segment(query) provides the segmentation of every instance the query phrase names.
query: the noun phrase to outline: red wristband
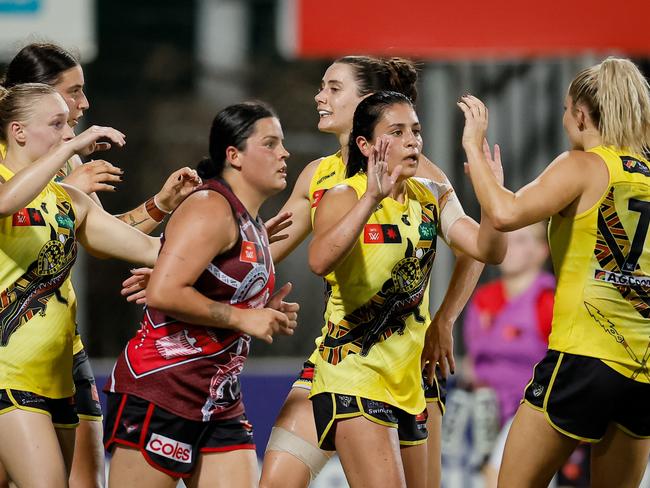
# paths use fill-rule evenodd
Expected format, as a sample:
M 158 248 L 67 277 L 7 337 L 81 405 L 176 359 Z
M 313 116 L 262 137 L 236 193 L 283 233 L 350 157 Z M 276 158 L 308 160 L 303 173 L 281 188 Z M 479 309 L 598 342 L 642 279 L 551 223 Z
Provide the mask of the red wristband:
M 145 203 L 145 209 L 150 218 L 157 222 L 162 222 L 168 214 L 159 208 L 155 201 L 155 196 L 148 199 Z

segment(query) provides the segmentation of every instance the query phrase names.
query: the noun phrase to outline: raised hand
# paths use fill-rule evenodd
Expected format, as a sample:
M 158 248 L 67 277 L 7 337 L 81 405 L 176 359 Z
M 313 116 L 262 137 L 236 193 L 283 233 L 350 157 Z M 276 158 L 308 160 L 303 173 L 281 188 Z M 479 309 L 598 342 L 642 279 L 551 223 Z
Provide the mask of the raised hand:
M 382 136 L 377 139 L 376 144 L 372 147 L 371 152 L 368 158 L 367 171 L 367 180 L 368 180 L 366 193 L 378 202 L 382 200 L 390 194 L 402 170 L 402 165 L 399 165 L 393 169 L 392 173 L 388 173 L 387 155 L 391 144 L 389 136 Z
M 163 212 L 169 213 L 173 211 L 194 189 L 202 184 L 202 180 L 194 170 L 188 167 L 184 167 L 175 171 L 168 177 L 163 186 L 156 196 L 156 203 Z
M 76 167 L 69 175 L 64 178 L 63 182 L 76 188 L 87 194 L 100 191 L 114 191 L 117 189 L 111 183 L 122 182 L 123 170 L 104 160 L 94 160 Z
M 499 184 L 503 185 L 504 181 L 504 173 L 501 160 L 500 149 L 499 145 L 497 144 L 494 145 L 494 152 L 493 156 L 487 139 L 484 139 L 483 144 L 483 149 L 484 155 L 487 161 L 489 166 L 496 178 Z
M 501 161 L 500 148 L 498 144 L 494 144 L 494 154 L 493 156 L 488 142 L 485 138 L 483 144 L 483 152 L 486 162 L 500 185 L 504 185 L 504 173 Z M 464 164 L 464 173 L 471 177 L 470 165 L 466 162 Z
M 465 124 L 462 139 L 462 143 L 465 148 L 471 146 L 481 148 L 486 135 L 488 124 L 488 110 L 481 100 L 471 95 L 466 95 L 461 97 L 457 104 L 464 114 L 465 118 Z
M 63 144 L 69 145 L 75 154 L 83 155 L 87 155 L 100 150 L 107 150 L 111 148 L 111 143 L 106 141 L 100 142 L 100 139 L 107 139 L 111 141 L 119 147 L 126 145 L 126 135 L 111 127 L 92 126 Z
M 291 220 L 292 214 L 291 212 L 285 211 L 266 221 L 265 225 L 269 241 L 271 243 L 283 240 L 288 238 L 289 234 L 280 234 L 280 232 L 292 225 L 293 221 Z

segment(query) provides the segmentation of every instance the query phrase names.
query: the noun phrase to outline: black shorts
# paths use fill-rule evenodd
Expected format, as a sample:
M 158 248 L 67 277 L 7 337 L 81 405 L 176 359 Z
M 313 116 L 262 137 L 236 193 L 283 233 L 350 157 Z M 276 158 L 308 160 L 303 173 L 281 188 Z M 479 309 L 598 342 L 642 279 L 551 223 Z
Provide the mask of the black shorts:
M 444 414 L 447 391 L 446 390 L 446 380 L 442 375 L 439 367 L 437 365 L 435 370 L 436 374 L 434 380 L 433 385 L 429 386 L 424 373 L 423 374 L 423 386 L 426 403 L 438 403 L 442 413 Z M 302 388 L 307 390 L 311 390 L 314 373 L 314 364 L 307 360 L 303 365 L 303 367 L 298 376 L 292 385 L 292 388 Z
M 0 391 L 0 415 L 7 412 L 17 409 L 45 414 L 51 417 L 53 425 L 57 428 L 75 429 L 80 421 L 75 410 L 74 396 L 61 399 L 53 399 L 30 392 L 20 390 L 8 389 L 4 389 Z
M 110 452 L 115 445 L 122 445 L 139 450 L 147 462 L 156 469 L 176 478 L 183 478 L 191 476 L 199 453 L 232 451 L 243 449 L 255 449 L 252 426 L 244 414 L 231 419 L 204 422 L 185 419 L 163 409 L 146 400 L 131 395 L 115 393 L 108 393 L 104 441 L 105 449 Z
M 426 403 L 430 403 L 437 402 L 443 415 L 445 412 L 445 407 L 447 392 L 446 387 L 447 383 L 446 379 L 442 376 L 440 368 L 436 364 L 434 383 L 430 386 L 428 385 L 427 378 L 423 371 L 423 385 Z
M 80 419 L 92 421 L 102 421 L 102 413 L 101 406 L 95 380 L 88 356 L 84 348 L 73 356 L 73 379 L 75 386 L 75 398 L 77 413 Z
M 614 423 L 625 432 L 637 438 L 650 438 L 650 384 L 634 381 L 618 373 L 598 359 L 589 357 L 549 350 L 544 358 L 535 366 L 531 382 L 527 385 L 523 401 L 538 410 L 544 412 L 549 423 L 558 431 L 570 437 L 587 442 L 596 442 L 602 439 L 610 423 Z
M 315 395 L 311 398 L 314 414 L 319 446 L 325 450 L 335 450 L 334 439 L 337 420 L 362 416 L 375 423 L 397 429 L 401 447 L 425 443 L 428 436 L 426 423 L 428 415 L 426 409 L 420 415 L 412 415 L 398 408 L 385 403 L 356 396 L 344 395 L 326 392 Z

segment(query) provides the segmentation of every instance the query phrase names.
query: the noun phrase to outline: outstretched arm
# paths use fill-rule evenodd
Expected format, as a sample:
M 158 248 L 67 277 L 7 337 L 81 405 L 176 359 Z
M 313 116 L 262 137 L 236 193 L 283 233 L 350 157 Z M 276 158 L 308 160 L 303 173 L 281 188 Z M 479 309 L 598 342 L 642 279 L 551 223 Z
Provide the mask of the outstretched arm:
M 127 225 L 109 214 L 91 200 L 89 196 L 73 187 L 62 184 L 72 199 L 76 214 L 76 236 L 80 243 L 93 255 L 104 258 L 111 257 L 123 260 L 128 262 L 153 266 L 160 248 L 160 239 L 151 237 Z
M 125 145 L 125 135 L 112 128 L 93 126 L 70 140 L 60 143 L 46 154 L 15 174 L 9 181 L 0 184 L 0 217 L 11 215 L 22 208 L 34 199 L 47 185 L 54 177 L 60 168 L 75 154 L 90 145 L 94 145 L 98 139 L 107 138 L 120 146 Z
M 558 213 L 565 209 L 582 196 L 586 189 L 590 180 L 607 178 L 605 166 L 581 151 L 572 151 L 563 153 L 554 160 L 539 177 L 515 193 L 506 189 L 492 171 L 490 166 L 493 161 L 489 156 L 490 151 L 485 138 L 488 122 L 488 110 L 480 100 L 472 96 L 464 96 L 458 104 L 465 116 L 465 126 L 463 134 L 463 144 L 468 160 L 469 173 L 473 187 L 482 209 L 497 229 L 504 232 L 514 230 L 542 220 Z M 495 160 L 499 157 L 499 147 L 495 146 Z M 584 173 L 589 173 L 592 178 L 586 178 Z M 597 189 L 596 194 L 602 191 Z
M 188 167 L 184 167 L 174 172 L 168 177 L 160 191 L 154 196 L 131 211 L 121 214 L 115 216 L 130 225 L 145 233 L 150 233 L 164 220 L 165 216 L 172 212 L 195 188 L 201 184 L 201 180 L 198 176 L 195 170 Z
M 279 263 L 287 256 L 308 236 L 312 229 L 311 214 L 311 205 L 309 197 L 309 188 L 311 180 L 316 169 L 321 160 L 320 159 L 312 162 L 303 169 L 296 182 L 289 198 L 285 203 L 278 215 L 287 212 L 291 213 L 291 226 L 286 229 L 285 233 L 287 237 L 272 243 L 271 248 L 272 256 L 275 264 Z

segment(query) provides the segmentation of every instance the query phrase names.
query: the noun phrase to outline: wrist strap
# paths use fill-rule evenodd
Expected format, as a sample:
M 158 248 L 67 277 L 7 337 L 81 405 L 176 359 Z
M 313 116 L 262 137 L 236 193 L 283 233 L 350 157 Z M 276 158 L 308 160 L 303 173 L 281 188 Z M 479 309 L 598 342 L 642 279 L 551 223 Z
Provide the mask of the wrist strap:
M 155 200 L 155 195 L 145 202 L 145 209 L 150 218 L 157 222 L 162 222 L 168 213 L 162 210 L 157 204 Z

